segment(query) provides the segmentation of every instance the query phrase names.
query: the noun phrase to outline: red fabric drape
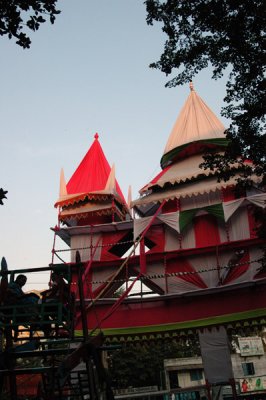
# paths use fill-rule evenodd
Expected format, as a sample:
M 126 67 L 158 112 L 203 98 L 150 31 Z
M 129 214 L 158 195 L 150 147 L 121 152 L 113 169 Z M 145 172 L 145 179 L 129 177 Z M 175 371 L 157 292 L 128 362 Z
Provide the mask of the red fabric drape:
M 115 245 L 125 236 L 125 232 L 119 232 L 117 233 L 107 233 L 103 234 L 102 245 L 101 257 L 101 261 L 115 260 L 121 258 L 109 251 L 111 247 Z
M 20 396 L 25 396 L 26 399 L 29 396 L 34 396 L 34 397 L 38 395 L 39 385 L 42 381 L 42 375 L 40 374 L 34 374 L 30 375 L 19 375 L 16 377 L 17 389 L 17 395 Z
M 98 324 L 94 329 L 95 330 L 100 327 L 101 327 L 102 322 L 103 322 L 111 316 L 117 309 L 130 292 L 134 285 L 139 279 L 141 275 L 141 272 L 134 280 L 131 284 L 122 294 L 118 299 L 106 313 L 101 319 Z
M 164 168 L 161 172 L 152 179 L 150 183 L 153 184 L 157 183 L 158 180 L 168 171 L 171 166 L 167 166 L 169 167 Z
M 234 186 L 230 186 L 226 188 L 223 188 L 222 191 L 223 201 L 226 202 L 230 201 L 235 200 L 235 190 Z
M 196 247 L 214 246 L 215 245 L 220 244 L 220 237 L 218 228 L 218 224 L 216 218 L 212 215 L 202 215 L 194 218 L 194 223 L 195 241 Z
M 163 207 L 162 212 L 165 213 L 169 213 L 174 212 L 178 210 L 178 204 L 177 199 L 173 199 L 175 200 L 171 200 L 167 201 Z
M 236 279 L 248 270 L 250 257 L 249 259 L 249 253 L 246 251 L 240 259 L 235 262 L 238 265 L 236 266 L 231 266 L 233 267 L 229 270 L 227 275 L 224 281 L 223 280 L 223 285 L 225 285 L 235 280 Z
M 146 262 L 145 249 L 144 238 L 142 238 L 140 242 L 140 270 L 142 274 L 145 274 L 147 269 Z
M 165 247 L 165 236 L 163 226 L 151 226 L 147 232 L 145 236 L 145 238 L 149 239 L 151 241 L 156 245 L 149 250 L 150 254 L 152 252 L 163 252 Z
M 255 238 L 257 237 L 256 232 L 256 222 L 254 218 L 254 216 L 252 210 L 252 206 L 249 205 L 247 209 L 248 214 L 248 218 L 250 233 L 250 238 Z
M 188 272 L 193 272 L 193 274 L 182 275 L 178 275 L 178 278 L 182 279 L 187 282 L 191 283 L 200 288 L 207 288 L 207 286 L 200 276 L 185 258 L 181 258 L 177 260 L 171 260 L 166 262 L 166 273 Z
M 69 194 L 84 193 L 96 191 L 104 189 L 111 170 L 111 168 L 107 160 L 100 144 L 98 140 L 98 134 L 95 134 L 95 139 L 88 151 L 67 184 L 67 193 Z M 126 203 L 123 194 L 119 185 L 117 181 L 115 181 L 116 186 L 116 190 L 122 200 Z

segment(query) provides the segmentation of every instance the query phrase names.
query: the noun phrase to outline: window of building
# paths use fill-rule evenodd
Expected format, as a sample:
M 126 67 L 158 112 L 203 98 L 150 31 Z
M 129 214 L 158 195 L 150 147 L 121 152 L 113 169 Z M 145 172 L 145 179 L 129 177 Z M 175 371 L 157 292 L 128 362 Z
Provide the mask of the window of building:
M 242 363 L 242 367 L 244 375 L 244 376 L 251 375 L 255 375 L 255 370 L 253 362 L 249 362 L 247 363 Z
M 170 384 L 170 388 L 172 389 L 177 388 L 179 388 L 178 377 L 177 371 L 175 370 L 170 371 L 172 370 L 168 371 L 169 380 Z
M 203 374 L 201 369 L 194 369 L 190 371 L 190 380 L 193 381 L 197 381 L 203 379 Z

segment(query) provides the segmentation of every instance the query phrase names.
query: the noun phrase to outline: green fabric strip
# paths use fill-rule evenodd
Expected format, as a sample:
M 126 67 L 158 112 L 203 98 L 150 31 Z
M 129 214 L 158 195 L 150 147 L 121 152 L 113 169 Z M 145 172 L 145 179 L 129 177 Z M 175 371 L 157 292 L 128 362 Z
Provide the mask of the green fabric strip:
M 120 328 L 102 329 L 101 332 L 103 332 L 105 336 L 113 336 L 136 335 L 164 333 L 174 331 L 180 331 L 184 330 L 200 328 L 209 326 L 214 325 L 218 325 L 232 323 L 236 323 L 242 321 L 261 318 L 265 319 L 265 325 L 266 323 L 266 308 L 261 309 L 256 309 L 238 313 L 221 315 L 208 318 L 204 319 L 194 320 L 170 324 L 166 324 L 145 326 L 132 327 L 128 328 Z M 76 329 L 75 333 L 78 337 L 82 335 L 82 331 Z M 96 335 L 101 331 L 96 329 L 93 334 Z
M 182 232 L 192 221 L 195 215 L 198 211 L 198 209 L 191 209 L 193 210 L 189 210 L 181 211 L 179 216 L 179 220 L 180 232 Z
M 199 141 L 186 143 L 171 150 L 167 153 L 162 156 L 160 164 L 162 169 L 163 169 L 174 162 L 178 157 L 178 154 L 182 152 L 183 149 L 192 145 L 195 143 L 202 145 L 206 144 L 210 144 L 218 147 L 219 148 L 224 147 L 222 148 L 227 147 L 230 142 L 230 141 L 224 138 L 219 138 L 217 139 L 213 139 L 201 140 Z
M 209 206 L 202 208 L 203 209 L 209 213 L 224 221 L 224 213 L 222 204 L 220 203 L 221 204 L 217 204 Z
M 210 206 L 202 207 L 194 209 L 182 211 L 180 213 L 179 220 L 180 230 L 181 232 L 186 228 L 188 224 L 192 222 L 193 219 L 197 212 L 201 210 L 205 210 L 207 212 L 224 221 L 224 213 L 223 208 L 221 203 L 219 204 L 212 205 Z

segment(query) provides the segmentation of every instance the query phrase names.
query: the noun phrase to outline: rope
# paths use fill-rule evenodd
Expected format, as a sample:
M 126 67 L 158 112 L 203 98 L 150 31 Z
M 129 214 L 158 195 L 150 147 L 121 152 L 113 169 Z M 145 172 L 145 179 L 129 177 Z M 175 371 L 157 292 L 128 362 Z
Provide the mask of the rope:
M 85 250 L 98 247 L 100 248 L 103 247 L 111 247 L 119 245 L 127 244 L 132 243 L 134 243 L 133 239 L 128 241 L 119 242 L 113 243 L 109 243 L 97 245 L 91 245 L 83 247 L 79 247 L 75 248 L 63 249 L 54 250 L 54 252 L 66 252 L 70 251 Z
M 65 262 L 56 252 L 55 250 L 54 252 L 53 252 L 56 257 L 62 262 L 65 264 L 66 264 L 66 260 Z
M 151 220 L 145 229 L 139 237 L 134 243 L 133 247 L 126 259 L 123 262 L 119 268 L 113 275 L 110 281 L 106 282 L 106 285 L 100 292 L 86 308 L 88 310 L 108 289 L 115 280 L 115 279 L 123 269 L 125 265 L 127 265 L 128 260 L 135 251 L 138 245 L 144 237 L 146 233 L 152 224 L 152 223 L 157 216 L 161 210 L 166 201 L 164 200 L 159 207 L 153 216 Z
M 167 277 L 175 277 L 187 275 L 191 275 L 205 273 L 213 271 L 216 271 L 224 269 L 229 269 L 248 264 L 256 263 L 261 261 L 261 259 L 256 259 L 258 260 L 247 261 L 240 263 L 232 265 L 227 265 L 220 267 L 216 267 L 201 269 L 197 271 L 183 271 L 170 273 L 166 273 L 149 275 L 142 275 L 142 277 L 140 278 L 147 279 L 159 279 Z M 94 284 L 117 283 L 125 283 L 124 279 L 119 280 L 109 279 L 111 280 L 99 281 L 90 281 L 87 283 Z M 133 279 L 127 279 L 130 281 Z
M 91 334 L 96 330 L 100 328 L 101 328 L 101 324 L 113 314 L 117 309 L 124 299 L 125 298 L 126 298 L 129 292 L 130 292 L 134 285 L 141 275 L 140 273 L 133 281 L 131 284 L 126 290 L 113 305 L 106 313 L 98 323 L 98 319 L 97 322 L 97 324 L 95 328 L 92 330 Z

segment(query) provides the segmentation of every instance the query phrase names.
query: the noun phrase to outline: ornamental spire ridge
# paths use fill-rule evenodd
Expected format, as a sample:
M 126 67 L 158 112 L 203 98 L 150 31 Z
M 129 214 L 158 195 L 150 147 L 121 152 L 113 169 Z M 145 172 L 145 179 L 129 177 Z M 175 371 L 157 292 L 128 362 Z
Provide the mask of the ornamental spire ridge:
M 194 91 L 194 86 L 192 80 L 189 84 L 190 90 L 193 91 Z

